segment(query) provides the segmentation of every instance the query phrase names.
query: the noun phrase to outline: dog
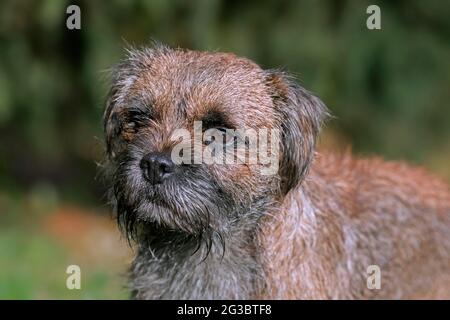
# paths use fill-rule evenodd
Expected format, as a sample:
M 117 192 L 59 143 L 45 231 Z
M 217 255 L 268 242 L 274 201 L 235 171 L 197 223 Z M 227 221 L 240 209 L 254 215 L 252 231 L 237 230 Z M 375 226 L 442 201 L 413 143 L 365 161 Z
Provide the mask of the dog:
M 110 198 L 120 227 L 132 245 L 136 245 L 136 256 L 130 269 L 132 299 L 441 299 L 450 298 L 450 194 L 448 184 L 420 169 L 402 163 L 386 162 L 378 158 L 362 159 L 349 154 L 316 153 L 316 140 L 329 112 L 322 101 L 296 83 L 295 79 L 284 71 L 263 69 L 253 62 L 230 53 L 204 52 L 170 48 L 159 43 L 148 47 L 129 50 L 126 58 L 113 69 L 111 86 L 104 113 L 105 151 L 104 172 L 110 184 Z M 191 133 L 195 122 L 201 122 L 204 130 L 214 129 L 232 142 L 236 136 L 227 137 L 227 130 L 240 128 L 267 129 L 279 132 L 279 152 L 276 162 L 278 169 L 275 174 L 263 174 L 264 163 L 176 163 L 172 151 L 180 141 L 173 138 L 173 132 L 182 128 Z

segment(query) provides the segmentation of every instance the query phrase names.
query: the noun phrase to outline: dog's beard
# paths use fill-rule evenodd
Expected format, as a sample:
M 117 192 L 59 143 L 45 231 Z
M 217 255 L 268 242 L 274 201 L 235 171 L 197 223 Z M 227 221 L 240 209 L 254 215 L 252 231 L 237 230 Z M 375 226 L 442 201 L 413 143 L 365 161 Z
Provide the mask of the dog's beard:
M 114 184 L 113 188 L 118 224 L 130 240 L 141 240 L 141 237 L 148 237 L 146 233 L 157 230 L 159 234 L 163 231 L 183 233 L 187 236 L 199 238 L 210 238 L 215 234 L 220 237 L 237 218 L 240 206 L 213 180 L 202 165 L 190 166 L 183 168 L 183 172 L 176 177 L 166 180 L 161 184 L 153 185 L 147 182 L 143 176 L 138 164 L 139 155 L 135 158 L 129 155 L 125 155 L 118 161 L 119 165 L 114 175 Z

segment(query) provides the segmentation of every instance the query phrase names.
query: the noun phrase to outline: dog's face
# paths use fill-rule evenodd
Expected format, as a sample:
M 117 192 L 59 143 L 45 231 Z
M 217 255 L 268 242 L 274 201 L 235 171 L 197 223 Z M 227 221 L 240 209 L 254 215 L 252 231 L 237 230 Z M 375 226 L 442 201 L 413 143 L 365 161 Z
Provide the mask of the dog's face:
M 107 150 L 107 173 L 112 180 L 114 196 L 119 219 L 127 231 L 133 231 L 136 225 L 148 223 L 193 235 L 199 235 L 207 231 L 224 232 L 257 204 L 279 201 L 287 192 L 301 181 L 311 161 L 316 136 L 325 113 L 324 104 L 307 92 L 294 84 L 282 73 L 263 70 L 251 61 L 228 54 L 176 50 L 158 46 L 154 48 L 130 52 L 129 56 L 114 70 L 113 81 L 104 116 L 104 122 Z M 203 131 L 213 129 L 225 143 L 237 147 L 236 136 L 230 135 L 226 129 L 277 129 L 281 133 L 280 154 L 276 160 L 280 170 L 272 175 L 263 174 L 262 169 L 267 165 L 259 163 L 187 163 L 174 161 L 172 152 L 179 141 L 173 134 L 181 128 L 194 135 L 195 127 L 200 121 Z M 210 141 L 204 136 L 196 148 L 191 144 L 193 152 L 204 151 Z

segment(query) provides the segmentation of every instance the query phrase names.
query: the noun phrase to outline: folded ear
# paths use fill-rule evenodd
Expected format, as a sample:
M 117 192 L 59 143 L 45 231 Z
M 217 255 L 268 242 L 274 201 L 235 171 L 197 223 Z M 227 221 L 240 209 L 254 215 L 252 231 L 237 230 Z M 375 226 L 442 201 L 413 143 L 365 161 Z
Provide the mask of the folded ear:
M 300 86 L 288 75 L 279 71 L 269 71 L 266 80 L 273 101 L 275 110 L 280 116 L 280 126 L 282 134 L 281 139 L 281 156 L 280 163 L 281 191 L 285 194 L 290 190 L 296 186 L 302 181 L 308 170 L 314 155 L 316 140 L 323 122 L 328 115 L 326 107 L 320 99 L 316 97 Z
M 106 153 L 108 157 L 113 158 L 115 157 L 115 151 L 117 151 L 117 144 L 121 141 L 118 139 L 121 129 L 121 125 L 118 113 L 120 109 L 120 103 L 119 86 L 117 83 L 115 78 L 112 83 L 111 87 L 106 98 L 105 107 L 103 115 L 103 127 L 105 139 L 106 147 Z

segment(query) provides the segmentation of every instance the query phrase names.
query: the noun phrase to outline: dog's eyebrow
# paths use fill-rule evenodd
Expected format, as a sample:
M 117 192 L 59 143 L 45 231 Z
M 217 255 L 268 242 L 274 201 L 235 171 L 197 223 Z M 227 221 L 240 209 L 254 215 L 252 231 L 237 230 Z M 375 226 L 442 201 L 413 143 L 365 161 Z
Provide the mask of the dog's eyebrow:
M 234 124 L 230 121 L 228 116 L 222 112 L 217 110 L 210 110 L 201 117 L 202 125 L 204 129 L 219 127 L 230 128 L 230 129 L 234 128 Z
M 146 115 L 151 117 L 153 114 L 153 109 L 148 105 L 137 101 L 133 101 L 135 102 L 130 103 L 126 109 L 124 111 L 130 114 L 141 115 Z

